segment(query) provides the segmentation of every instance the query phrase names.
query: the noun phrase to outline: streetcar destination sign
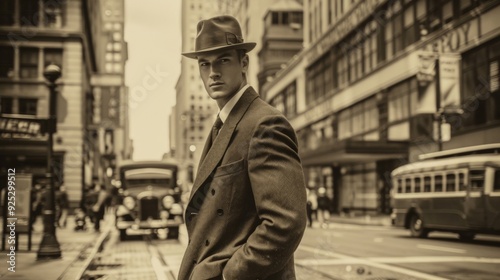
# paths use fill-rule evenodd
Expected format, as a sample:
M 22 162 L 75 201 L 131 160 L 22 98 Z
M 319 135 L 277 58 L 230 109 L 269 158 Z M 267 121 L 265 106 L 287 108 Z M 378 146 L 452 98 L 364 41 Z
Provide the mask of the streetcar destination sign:
M 0 116 L 0 132 L 15 133 L 21 133 L 33 135 L 37 135 L 45 133 L 45 129 L 47 126 L 48 119 L 25 118 L 19 117 L 10 117 Z

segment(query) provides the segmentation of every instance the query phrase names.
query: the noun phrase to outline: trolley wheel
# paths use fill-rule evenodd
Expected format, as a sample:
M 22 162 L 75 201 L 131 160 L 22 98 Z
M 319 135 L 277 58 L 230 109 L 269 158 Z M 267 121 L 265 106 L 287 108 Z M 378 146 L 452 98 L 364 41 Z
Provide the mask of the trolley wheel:
M 474 233 L 466 232 L 462 232 L 460 233 L 459 234 L 459 239 L 462 241 L 471 241 L 475 238 L 475 234 Z
M 418 214 L 414 214 L 411 218 L 410 223 L 410 229 L 411 235 L 412 237 L 425 238 L 427 237 L 429 232 L 424 226 L 424 222 L 422 218 Z

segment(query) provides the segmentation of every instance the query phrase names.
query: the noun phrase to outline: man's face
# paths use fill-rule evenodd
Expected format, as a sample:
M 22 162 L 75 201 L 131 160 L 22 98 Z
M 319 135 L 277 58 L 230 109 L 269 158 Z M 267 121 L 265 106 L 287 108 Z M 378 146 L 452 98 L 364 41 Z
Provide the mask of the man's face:
M 198 60 L 200 75 L 203 81 L 206 90 L 211 98 L 215 100 L 221 109 L 233 95 L 238 92 L 238 90 L 244 86 L 246 82 L 244 76 L 248 68 L 248 55 L 240 59 L 237 50 L 230 50 L 226 51 L 199 55 Z

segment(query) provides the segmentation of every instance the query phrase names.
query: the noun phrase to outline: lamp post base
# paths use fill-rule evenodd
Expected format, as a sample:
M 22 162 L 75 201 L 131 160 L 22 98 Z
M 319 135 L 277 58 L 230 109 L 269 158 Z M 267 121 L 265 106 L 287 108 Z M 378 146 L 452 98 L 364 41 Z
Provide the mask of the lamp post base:
M 60 246 L 57 240 L 55 235 L 48 233 L 44 233 L 40 245 L 39 249 L 37 253 L 37 258 L 38 260 L 43 259 L 54 259 L 61 258 L 61 253 Z

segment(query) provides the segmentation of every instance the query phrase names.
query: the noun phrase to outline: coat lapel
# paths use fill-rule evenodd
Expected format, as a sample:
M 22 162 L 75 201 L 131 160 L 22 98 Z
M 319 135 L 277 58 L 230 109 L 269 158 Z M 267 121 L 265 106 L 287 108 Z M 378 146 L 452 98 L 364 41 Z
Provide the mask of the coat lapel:
M 198 169 L 198 173 L 194 182 L 190 197 L 190 201 L 193 196 L 217 166 L 225 152 L 228 146 L 233 133 L 237 125 L 252 102 L 254 100 L 259 96 L 252 87 L 249 87 L 238 101 L 235 106 L 231 111 L 226 121 L 222 127 L 216 139 L 209 150 L 208 149 L 210 140 L 208 140 L 202 153 L 200 164 Z

